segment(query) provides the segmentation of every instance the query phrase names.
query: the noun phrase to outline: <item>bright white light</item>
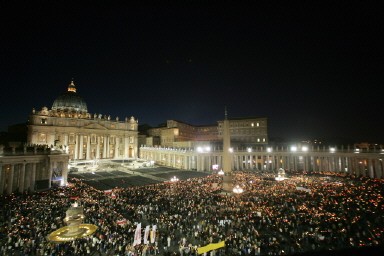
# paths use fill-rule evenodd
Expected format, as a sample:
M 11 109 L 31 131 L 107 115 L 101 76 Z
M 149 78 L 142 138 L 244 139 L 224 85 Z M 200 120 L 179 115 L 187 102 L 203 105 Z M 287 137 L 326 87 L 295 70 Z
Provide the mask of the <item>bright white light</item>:
M 223 170 L 221 170 L 217 173 L 220 175 L 224 175 L 224 174 Z
M 287 178 L 280 176 L 278 176 L 276 177 L 275 178 L 276 181 L 281 181 L 287 179 Z
M 330 148 L 330 153 L 335 153 L 336 149 L 333 147 Z
M 239 194 L 243 192 L 243 190 L 239 185 L 235 185 L 237 186 L 233 188 L 233 192 L 237 194 Z
M 229 152 L 232 153 L 233 153 L 233 148 L 229 148 Z
M 176 182 L 180 180 L 175 176 L 171 178 L 171 182 Z
M 211 151 L 211 148 L 208 146 L 206 146 L 205 149 L 208 153 L 209 152 Z
M 198 146 L 200 147 L 197 147 L 197 151 L 200 152 L 204 151 L 203 150 L 202 147 Z
M 297 147 L 295 146 L 291 146 L 290 150 L 291 148 L 291 151 L 296 152 L 297 151 Z
M 247 148 L 247 152 L 252 152 L 252 148 Z
M 308 147 L 307 146 L 303 146 L 302 149 L 302 151 L 307 152 L 308 151 Z
M 267 152 L 272 152 L 272 148 L 270 147 L 268 147 L 267 150 Z

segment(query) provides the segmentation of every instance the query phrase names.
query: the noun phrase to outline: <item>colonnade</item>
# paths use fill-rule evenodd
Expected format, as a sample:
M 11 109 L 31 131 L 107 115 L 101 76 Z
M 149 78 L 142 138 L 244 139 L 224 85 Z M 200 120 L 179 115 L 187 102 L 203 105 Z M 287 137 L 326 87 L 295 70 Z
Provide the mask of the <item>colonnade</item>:
M 308 172 L 335 172 L 361 176 L 368 176 L 372 178 L 384 178 L 384 167 L 383 165 L 384 151 L 366 152 L 358 152 L 353 149 L 349 150 L 336 150 L 322 149 L 302 151 L 276 150 L 272 151 L 263 149 L 257 150 L 236 150 L 231 153 L 231 166 L 232 170 L 261 170 L 275 172 L 281 168 L 288 170 Z M 153 160 L 157 164 L 180 169 L 211 172 L 216 165 L 220 170 L 223 162 L 222 151 L 211 151 L 201 152 L 191 149 L 180 149 L 142 146 L 140 149 L 140 158 L 148 160 Z
M 16 192 L 22 193 L 26 191 L 34 192 L 35 190 L 48 189 L 54 184 L 63 185 L 67 184 L 68 170 L 68 165 L 69 157 L 65 154 L 44 154 L 40 155 L 28 155 L 6 156 L 1 157 L 0 164 L 0 194 L 10 194 Z
M 114 136 L 109 135 L 81 134 L 80 133 L 73 135 L 75 139 L 68 141 L 68 135 L 65 135 L 64 140 L 65 145 L 68 145 L 68 152 L 71 159 L 78 160 L 108 159 L 131 158 L 135 158 L 137 154 L 133 135 L 132 137 Z

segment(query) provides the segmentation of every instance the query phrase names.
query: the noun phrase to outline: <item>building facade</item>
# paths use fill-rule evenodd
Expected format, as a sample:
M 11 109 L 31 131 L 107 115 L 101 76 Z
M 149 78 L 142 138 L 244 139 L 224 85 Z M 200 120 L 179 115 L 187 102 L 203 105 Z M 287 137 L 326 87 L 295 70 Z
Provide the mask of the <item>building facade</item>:
M 268 125 L 267 118 L 257 118 L 251 117 L 249 118 L 232 118 L 228 119 L 229 123 L 229 131 L 230 135 L 231 145 L 235 145 L 247 147 L 265 145 L 269 144 L 268 135 Z M 224 121 L 218 121 L 218 139 L 221 140 L 223 139 L 223 135 Z
M 58 150 L 42 146 L 35 146 L 31 147 L 13 148 L 7 151 L 7 150 L 0 149 L 0 194 L 10 194 L 16 192 L 22 193 L 26 191 L 33 192 L 36 190 L 41 190 L 48 189 L 52 186 L 57 185 L 67 185 L 69 155 L 62 150 Z
M 136 158 L 138 154 L 138 122 L 133 116 L 124 120 L 120 121 L 118 117 L 112 119 L 110 115 L 94 114 L 89 113 L 85 101 L 77 93 L 75 85 L 72 81 L 69 85 L 67 91 L 59 96 L 54 102 L 51 109 L 44 107 L 39 111 L 33 110 L 29 117 L 27 141 L 29 145 L 45 145 L 49 147 L 58 147 L 66 150 L 69 155 L 70 160 L 122 159 L 127 158 Z
M 262 147 L 252 147 L 245 148 L 231 147 L 230 153 L 231 163 L 230 170 L 238 170 L 251 171 L 255 170 L 266 171 L 274 174 L 281 168 L 292 171 L 300 171 L 304 173 L 313 172 L 329 172 L 359 176 L 365 176 L 373 178 L 384 178 L 384 166 L 383 161 L 384 153 L 384 149 L 362 150 L 355 148 L 345 148 L 295 147 L 290 148 L 286 147 Z M 205 172 L 211 172 L 215 169 L 220 169 L 224 168 L 223 149 L 211 148 L 202 151 L 200 147 L 187 149 L 183 148 L 157 147 L 142 146 L 140 149 L 140 158 L 154 162 L 159 165 L 188 170 L 193 170 Z
M 173 120 L 167 120 L 167 125 L 164 127 L 158 127 L 147 130 L 150 138 L 158 137 L 159 145 L 153 144 L 154 140 L 150 141 L 146 146 L 157 146 L 183 148 L 192 147 L 203 142 L 214 144 L 217 146 L 222 144 L 223 138 L 223 121 L 218 121 L 216 125 L 203 125 L 196 126 Z M 268 144 L 268 125 L 267 118 L 248 117 L 250 118 L 234 118 L 228 119 L 230 136 L 231 140 L 231 145 L 248 147 L 266 145 Z

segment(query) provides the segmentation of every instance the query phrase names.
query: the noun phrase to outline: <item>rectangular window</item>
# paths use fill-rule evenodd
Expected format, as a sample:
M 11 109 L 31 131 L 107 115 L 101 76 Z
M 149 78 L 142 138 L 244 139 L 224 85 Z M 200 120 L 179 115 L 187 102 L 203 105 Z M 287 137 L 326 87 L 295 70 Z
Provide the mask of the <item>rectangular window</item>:
M 41 120 L 41 124 L 47 124 L 47 119 L 46 118 L 42 118 Z

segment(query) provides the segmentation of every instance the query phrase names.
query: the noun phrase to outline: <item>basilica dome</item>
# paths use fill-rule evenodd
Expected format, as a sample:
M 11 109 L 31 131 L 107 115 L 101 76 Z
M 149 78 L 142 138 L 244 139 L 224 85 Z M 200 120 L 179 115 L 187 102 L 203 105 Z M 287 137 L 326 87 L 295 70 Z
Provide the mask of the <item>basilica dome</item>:
M 56 111 L 84 113 L 87 113 L 87 106 L 85 100 L 76 93 L 76 89 L 75 85 L 73 81 L 71 81 L 71 82 L 68 86 L 68 90 L 64 93 L 59 96 L 54 102 L 52 106 L 52 110 Z

